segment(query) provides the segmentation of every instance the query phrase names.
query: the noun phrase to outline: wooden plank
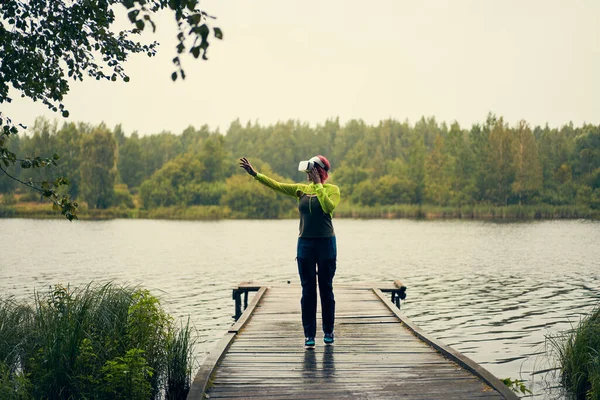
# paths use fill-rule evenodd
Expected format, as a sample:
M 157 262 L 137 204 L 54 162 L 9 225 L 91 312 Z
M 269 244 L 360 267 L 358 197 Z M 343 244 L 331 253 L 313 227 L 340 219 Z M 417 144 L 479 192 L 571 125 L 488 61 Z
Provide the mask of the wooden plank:
M 399 398 L 400 393 L 413 399 L 422 397 L 431 398 L 447 398 L 457 396 L 462 399 L 481 398 L 500 398 L 500 394 L 494 391 L 488 390 L 480 381 L 473 379 L 471 383 L 478 385 L 476 391 L 471 387 L 464 386 L 460 387 L 450 382 L 446 385 L 439 385 L 436 381 L 424 382 L 417 385 L 411 382 L 389 382 L 383 385 L 367 381 L 361 383 L 343 382 L 329 384 L 322 382 L 317 385 L 304 384 L 299 387 L 293 382 L 279 381 L 265 388 L 261 383 L 240 382 L 214 388 L 209 396 L 232 394 L 242 397 L 255 395 L 260 396 L 272 395 L 281 396 L 287 392 L 299 396 L 310 394 L 312 398 L 337 398 L 338 393 L 351 392 L 358 394 L 368 395 L 368 397 L 379 397 L 383 394 L 390 394 L 392 399 Z M 319 397 L 313 396 L 319 393 L 327 393 L 329 396 Z
M 246 324 L 259 301 L 266 292 L 267 288 L 262 288 L 255 296 L 236 324 L 231 328 L 236 327 L 236 329 L 230 329 L 209 354 L 194 379 L 187 398 L 190 399 L 203 399 L 211 376 L 220 360 L 225 356 L 227 350 L 230 346 L 239 330 Z
M 385 290 L 391 290 L 398 289 L 402 286 L 404 286 L 398 279 L 391 282 L 357 282 L 349 284 L 350 283 L 335 283 L 335 291 L 342 290 L 368 290 L 374 287 Z M 242 282 L 236 286 L 237 289 L 245 289 L 251 291 L 258 291 L 261 287 L 274 288 L 283 288 L 281 287 L 300 289 L 301 285 L 298 283 L 258 282 L 248 281 L 246 282 Z
M 262 287 L 253 298 L 246 309 L 240 317 L 232 327 L 227 331 L 230 333 L 237 333 L 248 321 L 258 304 L 261 299 L 267 291 L 267 287 Z
M 402 398 L 419 400 L 432 399 L 490 399 L 509 398 L 488 385 L 484 379 L 450 358 L 444 358 L 440 351 L 414 334 L 398 317 L 396 307 L 390 308 L 391 303 L 380 289 L 377 294 L 372 288 L 348 285 L 336 285 L 334 290 L 336 298 L 336 342 L 334 346 L 323 346 L 319 332 L 316 350 L 304 350 L 300 308 L 301 289 L 298 284 L 267 284 L 269 291 L 261 288 L 237 323 L 227 333 L 234 336 L 223 349 L 206 379 L 203 391 L 190 392 L 189 399 L 264 399 L 318 399 L 322 398 L 375 399 L 393 399 Z M 399 290 L 403 285 L 399 280 L 382 286 L 382 290 Z M 257 288 L 255 282 L 240 284 L 239 289 Z M 321 315 L 319 311 L 317 317 L 320 322 Z
M 393 283 L 394 281 L 394 286 L 399 289 L 403 288 L 407 288 L 406 287 L 400 280 L 394 280 Z
M 213 350 L 208 355 L 194 379 L 187 397 L 189 399 L 203 399 L 210 378 L 217 364 L 224 356 L 227 349 L 233 340 L 236 334 L 228 332 L 217 344 Z
M 517 400 L 520 398 L 497 378 L 484 368 L 466 356 L 427 334 L 423 331 L 409 319 L 387 299 L 381 291 L 374 288 L 373 291 L 390 310 L 397 316 L 400 321 L 420 339 L 429 344 L 441 353 L 475 375 L 479 377 L 488 385 L 503 395 L 506 400 Z
M 357 392 L 350 390 L 338 389 L 335 393 L 327 392 L 309 392 L 305 393 L 297 388 L 296 391 L 268 393 L 257 393 L 250 390 L 242 390 L 237 393 L 228 393 L 211 395 L 210 399 L 244 399 L 295 400 L 334 399 L 375 400 L 383 399 L 388 400 L 393 399 L 416 400 L 423 400 L 442 399 L 446 400 L 487 399 L 497 398 L 497 395 L 483 393 L 455 394 L 449 393 L 429 394 L 430 393 L 411 394 L 395 391 L 377 391 L 377 390 Z

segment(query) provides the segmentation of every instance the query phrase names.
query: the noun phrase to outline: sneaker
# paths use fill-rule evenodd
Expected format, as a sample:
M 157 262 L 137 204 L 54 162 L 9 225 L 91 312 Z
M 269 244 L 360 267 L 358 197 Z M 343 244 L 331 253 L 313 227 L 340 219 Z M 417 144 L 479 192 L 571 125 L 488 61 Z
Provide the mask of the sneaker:
M 315 341 L 314 337 L 308 337 L 306 338 L 305 339 L 305 343 L 304 345 L 305 349 L 313 349 L 315 346 Z
M 324 340 L 323 338 L 325 344 L 329 345 L 334 343 L 334 334 L 332 333 L 327 334 L 327 332 L 324 336 Z

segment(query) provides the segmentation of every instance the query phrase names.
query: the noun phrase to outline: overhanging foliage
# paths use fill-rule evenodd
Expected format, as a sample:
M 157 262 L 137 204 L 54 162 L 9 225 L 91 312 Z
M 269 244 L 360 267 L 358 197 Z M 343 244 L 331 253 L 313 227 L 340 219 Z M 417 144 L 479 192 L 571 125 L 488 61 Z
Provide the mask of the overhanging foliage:
M 171 75 L 171 79 L 186 78 L 180 56 L 188 51 L 194 58 L 206 58 L 211 28 L 215 38 L 222 39 L 223 35 L 219 28 L 209 26 L 209 21 L 215 19 L 199 8 L 198 0 L 101 0 L 97 1 L 81 0 L 3 0 L 0 4 L 0 105 L 12 102 L 11 93 L 15 92 L 19 96 L 41 102 L 54 112 L 60 112 L 64 118 L 70 116 L 63 100 L 70 89 L 69 80 L 83 80 L 85 76 L 98 80 L 129 82 L 124 65 L 130 54 L 144 53 L 151 57 L 156 54 L 158 42 L 144 44 L 139 41 L 139 34 L 150 26 L 153 32 L 156 28 L 152 16 L 160 10 L 167 9 L 174 13 L 178 28 L 178 39 L 177 54 L 173 59 L 175 70 Z M 6 142 L 24 126 L 13 120 L 0 110 L 0 168 L 6 177 L 16 179 L 8 169 L 20 161 L 22 167 L 33 168 L 51 166 L 53 162 L 37 162 L 19 158 L 7 148 Z M 59 195 L 57 189 L 69 181 L 63 180 L 36 182 L 20 182 L 28 185 L 53 202 L 70 221 L 76 217 L 77 204 L 64 195 Z M 116 19 L 114 7 L 125 7 L 133 28 L 116 32 L 113 28 Z

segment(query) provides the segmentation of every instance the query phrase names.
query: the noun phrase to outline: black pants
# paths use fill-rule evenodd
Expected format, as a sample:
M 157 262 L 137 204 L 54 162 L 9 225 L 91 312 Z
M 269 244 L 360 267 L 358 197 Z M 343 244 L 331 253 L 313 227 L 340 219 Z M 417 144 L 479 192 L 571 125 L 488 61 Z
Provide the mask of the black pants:
M 302 319 L 305 337 L 316 337 L 317 286 L 318 281 L 321 302 L 323 333 L 332 333 L 334 328 L 335 308 L 335 303 L 333 289 L 333 280 L 336 268 L 337 249 L 335 236 L 326 238 L 298 238 L 297 257 L 298 269 L 302 287 L 302 297 L 301 301 Z

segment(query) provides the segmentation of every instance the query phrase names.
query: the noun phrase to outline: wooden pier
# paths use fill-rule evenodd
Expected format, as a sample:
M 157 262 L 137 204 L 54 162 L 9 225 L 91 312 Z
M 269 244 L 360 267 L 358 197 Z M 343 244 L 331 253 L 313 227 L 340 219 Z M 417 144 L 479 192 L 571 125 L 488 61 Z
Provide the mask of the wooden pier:
M 299 303 L 301 291 L 300 285 L 263 285 L 248 283 L 240 285 L 232 291 L 239 318 L 210 353 L 194 379 L 188 399 L 330 399 L 519 399 L 503 383 L 482 367 L 465 356 L 424 333 L 399 310 L 400 301 L 405 295 L 405 288 L 396 280 L 393 285 L 349 285 L 335 284 L 334 289 L 336 302 L 335 345 L 327 346 L 322 343 L 322 334 L 317 334 L 317 347 L 313 350 L 305 350 Z M 257 292 L 248 304 L 248 292 Z M 240 314 L 243 295 L 246 310 Z

